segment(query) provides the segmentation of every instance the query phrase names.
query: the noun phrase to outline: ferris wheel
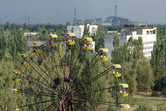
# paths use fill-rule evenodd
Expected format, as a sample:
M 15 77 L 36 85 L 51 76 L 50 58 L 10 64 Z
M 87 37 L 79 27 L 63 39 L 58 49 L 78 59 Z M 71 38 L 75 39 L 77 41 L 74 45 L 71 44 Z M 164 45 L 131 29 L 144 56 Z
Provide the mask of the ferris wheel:
M 92 38 L 86 37 L 81 40 L 81 44 L 76 42 L 80 42 L 75 40 L 75 33 L 66 33 L 65 36 L 65 40 L 60 40 L 56 34 L 52 34 L 48 35 L 49 39 L 46 44 L 38 41 L 32 42 L 32 46 L 31 51 L 27 54 L 21 54 L 20 61 L 20 66 L 17 70 L 13 71 L 13 76 L 12 81 L 15 82 L 14 88 L 12 90 L 14 94 L 19 93 L 26 95 L 33 96 L 33 102 L 26 102 L 25 105 L 18 105 L 15 111 L 21 111 L 36 105 L 36 110 L 43 111 L 81 111 L 94 110 L 97 105 L 107 105 L 114 106 L 127 109 L 127 108 L 131 108 L 129 104 L 123 104 L 123 97 L 128 97 L 128 84 L 120 82 L 121 72 L 120 74 L 121 64 L 111 64 L 107 61 L 110 59 L 106 56 L 106 52 L 110 52 L 105 48 L 101 48 L 96 52 L 91 52 L 92 48 L 93 50 Z M 110 90 L 111 88 L 114 100 L 107 101 L 103 101 L 95 98 L 98 94 L 100 96 L 101 92 L 106 90 Z M 111 76 L 113 79 L 114 85 L 107 87 L 101 84 L 105 82 L 104 80 L 100 85 L 96 82 L 106 75 Z M 98 70 L 97 64 L 99 63 L 105 66 L 103 70 Z M 92 77 L 93 70 L 97 70 Z M 75 47 L 76 44 L 81 47 Z

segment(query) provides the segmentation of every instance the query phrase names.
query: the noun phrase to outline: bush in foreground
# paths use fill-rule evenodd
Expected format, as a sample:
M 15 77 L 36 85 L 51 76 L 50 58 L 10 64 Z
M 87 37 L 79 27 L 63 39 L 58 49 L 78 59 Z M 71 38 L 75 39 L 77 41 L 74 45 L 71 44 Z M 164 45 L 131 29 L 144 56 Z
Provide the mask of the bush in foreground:
M 150 106 L 146 104 L 141 104 L 143 105 L 139 105 L 134 111 L 153 111 L 152 107 L 150 107 Z

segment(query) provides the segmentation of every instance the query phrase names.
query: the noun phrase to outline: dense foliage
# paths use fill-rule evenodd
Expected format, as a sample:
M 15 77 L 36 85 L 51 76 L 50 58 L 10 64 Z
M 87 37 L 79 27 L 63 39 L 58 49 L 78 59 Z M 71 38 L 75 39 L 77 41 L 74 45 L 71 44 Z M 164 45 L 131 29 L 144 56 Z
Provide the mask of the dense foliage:
M 0 73 L 0 80 L 2 84 L 0 86 L 1 89 L 0 94 L 0 110 L 4 110 L 11 111 L 17 107 L 21 105 L 25 105 L 25 104 L 37 102 L 41 100 L 43 100 L 47 97 L 39 97 L 37 100 L 34 95 L 23 94 L 14 92 L 12 92 L 13 87 L 14 88 L 19 88 L 23 89 L 28 88 L 29 90 L 34 89 L 43 91 L 44 89 L 40 88 L 39 86 L 35 86 L 29 81 L 23 80 L 25 81 L 20 83 L 12 82 L 11 79 L 14 75 L 13 75 L 12 71 L 20 68 L 19 64 L 20 60 L 20 54 L 27 53 L 25 52 L 30 52 L 30 48 L 27 45 L 27 40 L 47 40 L 48 38 L 48 34 L 52 33 L 56 33 L 57 34 L 59 38 L 57 39 L 61 40 L 65 40 L 64 35 L 67 32 L 65 26 L 59 25 L 58 26 L 54 25 L 33 25 L 27 26 L 27 24 L 22 25 L 10 24 L 8 22 L 4 25 L 0 25 L 0 64 L 1 68 Z M 114 83 L 109 81 L 112 79 L 109 75 L 100 79 L 95 82 L 91 85 L 91 87 L 87 85 L 86 90 L 92 91 L 92 90 L 100 88 L 108 87 Z M 97 40 L 96 46 L 97 48 L 105 46 L 104 45 L 103 41 L 104 37 L 105 32 L 106 34 L 106 29 L 100 26 L 99 25 L 99 29 L 96 35 L 89 35 L 83 34 L 87 36 L 92 36 Z M 90 71 L 90 76 L 86 76 L 87 73 L 83 74 L 83 78 L 88 80 L 96 76 L 96 73 L 98 73 L 104 70 L 105 70 L 105 66 L 100 62 L 94 65 L 97 67 Z M 110 92 L 104 91 L 102 91 L 92 95 L 88 95 L 89 99 L 100 100 L 105 100 L 109 99 L 107 97 L 112 98 Z M 83 57 L 78 57 L 80 58 L 79 64 L 82 64 L 81 67 L 86 67 L 86 66 L 95 55 L 94 53 L 90 52 L 89 51 L 84 60 L 81 59 Z M 83 42 L 80 40 L 76 39 L 76 43 L 73 48 L 74 48 L 73 57 L 73 58 L 75 62 L 79 54 L 80 46 Z M 36 105 L 36 106 L 24 108 L 27 111 L 38 110 L 45 107 L 42 105 Z M 38 32 L 38 34 L 33 36 L 24 36 L 24 32 L 29 32 L 32 31 Z M 94 106 L 94 104 L 88 103 L 86 103 L 90 106 L 97 108 L 98 105 Z M 32 71 L 31 74 L 32 74 L 34 78 L 38 76 Z M 37 58 L 34 59 L 38 62 L 43 62 Z M 77 82 L 79 82 L 83 79 L 79 77 Z M 70 59 L 71 55 L 70 55 L 66 58 Z M 60 50 L 65 50 L 61 48 L 60 48 Z M 30 70 L 28 68 L 24 70 Z M 106 98 L 104 95 L 108 95 L 107 96 Z M 67 53 L 70 53 L 70 49 L 69 52 Z M 84 82 L 83 80 L 82 83 Z
M 158 33 L 157 34 L 157 41 L 154 45 L 154 47 L 152 52 L 152 56 L 150 60 L 144 57 L 143 55 L 142 48 L 143 50 L 141 37 L 137 40 L 133 40 L 132 37 L 128 40 L 128 42 L 121 45 L 120 44 L 118 36 L 115 34 L 114 40 L 113 42 L 114 50 L 112 53 L 112 60 L 110 60 L 114 63 L 121 63 L 123 71 L 124 81 L 125 79 L 128 84 L 129 82 L 130 90 L 130 94 L 132 95 L 136 93 L 136 90 L 141 91 L 154 91 L 152 90 L 159 91 L 163 91 L 163 94 L 166 94 L 164 93 L 166 86 L 166 81 L 165 83 L 166 77 L 166 46 L 165 42 L 166 38 L 166 26 L 157 26 Z
M 127 43 L 120 45 L 118 36 L 116 34 L 113 42 L 114 44 L 114 50 L 112 53 L 112 63 L 122 64 L 122 78 L 121 76 L 122 81 L 129 84 L 129 91 L 130 95 L 134 95 L 138 91 L 154 91 L 152 90 L 162 91 L 166 96 L 166 48 L 165 44 L 166 38 L 166 26 L 158 26 L 158 31 L 157 36 L 158 40 L 155 44 L 152 54 L 152 57 L 150 61 L 143 56 L 142 48 L 142 42 L 141 37 L 137 40 L 130 39 Z M 19 84 L 15 84 L 11 81 L 12 75 L 11 73 L 14 69 L 19 67 L 18 62 L 19 64 L 19 55 L 30 50 L 27 45 L 27 40 L 47 40 L 47 35 L 52 32 L 57 34 L 61 40 L 64 39 L 64 35 L 67 31 L 66 26 L 62 25 L 31 25 L 23 24 L 25 25 L 9 24 L 8 22 L 4 25 L 0 25 L 0 79 L 1 83 L 0 86 L 1 90 L 0 91 L 0 110 L 7 111 L 12 111 L 18 105 L 33 102 L 39 100 L 34 100 L 34 96 L 17 94 L 13 94 L 11 90 L 14 86 Z M 85 31 L 84 36 L 91 36 L 96 43 L 96 52 L 99 48 L 104 47 L 104 37 L 108 30 L 113 30 L 115 31 L 120 30 L 121 26 L 119 27 L 105 27 L 99 26 L 96 34 L 90 35 L 87 31 L 89 27 L 85 27 Z M 104 77 L 97 81 L 97 83 L 92 85 L 92 87 L 87 87 L 87 89 L 92 90 L 92 89 L 100 86 L 103 87 L 108 87 L 113 84 L 113 79 L 107 75 L 108 76 Z M 111 91 L 104 91 L 95 95 L 89 95 L 89 98 L 98 99 L 109 101 L 111 97 Z M 99 62 L 96 68 L 91 71 L 93 77 L 98 72 L 104 70 L 105 66 Z M 89 53 L 86 57 L 84 62 L 80 60 L 80 64 L 82 62 L 83 66 L 86 66 L 87 63 L 89 63 L 89 58 L 91 58 L 95 55 L 93 53 Z M 73 57 L 77 58 L 81 41 L 76 40 L 78 44 L 74 46 L 75 49 Z M 28 31 L 37 32 L 40 34 L 33 36 L 24 37 L 23 33 Z M 35 107 L 30 107 L 25 110 L 35 110 L 42 106 L 37 106 Z M 30 83 L 26 83 L 23 87 L 27 87 L 31 88 Z M 107 110 L 115 110 L 110 108 Z M 84 77 L 89 79 L 90 77 Z M 140 107 L 136 109 L 140 109 Z

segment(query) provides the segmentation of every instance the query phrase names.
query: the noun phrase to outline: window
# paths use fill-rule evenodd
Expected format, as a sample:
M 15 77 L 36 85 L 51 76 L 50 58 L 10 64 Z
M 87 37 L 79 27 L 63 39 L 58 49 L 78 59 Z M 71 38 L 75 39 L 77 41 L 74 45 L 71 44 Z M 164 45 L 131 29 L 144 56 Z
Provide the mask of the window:
M 156 34 L 156 32 L 157 31 L 153 30 L 153 34 Z
M 147 51 L 149 52 L 144 52 L 144 55 L 149 54 L 151 54 L 151 51 Z
M 148 47 L 144 47 L 144 50 L 153 49 L 153 46 L 146 46 Z

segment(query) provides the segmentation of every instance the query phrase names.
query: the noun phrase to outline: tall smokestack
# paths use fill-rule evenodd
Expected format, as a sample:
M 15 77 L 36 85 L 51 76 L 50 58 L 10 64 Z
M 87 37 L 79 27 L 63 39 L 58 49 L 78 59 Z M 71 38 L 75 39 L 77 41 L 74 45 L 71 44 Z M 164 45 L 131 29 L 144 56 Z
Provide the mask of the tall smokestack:
M 114 5 L 114 16 L 117 16 L 118 10 L 118 5 Z

